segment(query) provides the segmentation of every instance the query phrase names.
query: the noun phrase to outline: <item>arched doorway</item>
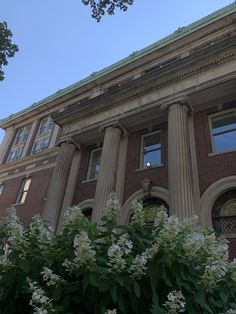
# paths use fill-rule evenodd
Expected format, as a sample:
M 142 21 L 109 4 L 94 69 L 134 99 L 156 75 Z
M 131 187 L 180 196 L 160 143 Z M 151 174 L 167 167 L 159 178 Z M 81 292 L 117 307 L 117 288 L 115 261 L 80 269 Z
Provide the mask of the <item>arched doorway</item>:
M 168 216 L 169 214 L 169 207 L 167 203 L 162 199 L 157 197 L 151 196 L 145 196 L 142 200 L 145 213 L 145 220 L 151 225 L 152 225 L 155 219 L 157 210 L 160 206 L 164 206 L 166 208 Z
M 233 189 L 228 191 L 224 193 L 219 197 L 218 197 L 213 206 L 212 213 L 212 220 L 213 226 L 216 231 L 217 232 L 226 235 L 226 236 L 231 235 L 236 235 L 236 189 Z

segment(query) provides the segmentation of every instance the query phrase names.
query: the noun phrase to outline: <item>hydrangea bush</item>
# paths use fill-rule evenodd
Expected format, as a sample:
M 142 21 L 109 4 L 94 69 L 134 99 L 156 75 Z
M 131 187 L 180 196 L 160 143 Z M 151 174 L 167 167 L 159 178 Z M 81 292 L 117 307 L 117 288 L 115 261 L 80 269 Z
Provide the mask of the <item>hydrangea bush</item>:
M 0 222 L 0 236 L 3 242 L 0 259 L 0 314 L 22 314 L 32 313 L 37 314 L 61 313 L 66 314 L 92 314 L 147 313 L 158 314 L 193 313 L 236 314 L 236 261 L 229 261 L 227 241 L 215 235 L 214 230 L 200 228 L 196 217 L 180 222 L 176 216 L 168 217 L 164 207 L 157 208 L 155 222 L 151 224 L 145 221 L 145 215 L 142 205 L 137 202 L 133 203 L 130 224 L 125 226 L 116 225 L 117 216 L 120 212 L 120 207 L 115 195 L 111 194 L 107 203 L 107 215 L 103 217 L 102 224 L 96 225 L 89 222 L 77 206 L 68 210 L 65 217 L 66 221 L 62 233 L 56 236 L 39 216 L 34 217 L 30 225 L 24 227 L 17 217 L 14 209 L 10 209 L 7 215 Z

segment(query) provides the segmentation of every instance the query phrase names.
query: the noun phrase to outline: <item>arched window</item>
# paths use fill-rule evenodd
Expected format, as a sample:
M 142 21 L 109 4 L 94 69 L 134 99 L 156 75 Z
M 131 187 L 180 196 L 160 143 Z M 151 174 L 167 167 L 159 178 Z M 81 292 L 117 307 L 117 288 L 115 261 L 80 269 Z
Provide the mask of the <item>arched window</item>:
M 236 189 L 226 192 L 219 197 L 214 204 L 212 212 L 212 220 L 214 229 L 218 232 L 224 234 L 229 234 L 236 233 Z
M 167 210 L 168 216 L 169 214 L 169 207 L 167 203 L 163 200 L 159 198 L 151 196 L 148 196 L 143 198 L 143 206 L 145 213 L 145 218 L 148 223 L 153 224 L 153 223 L 155 219 L 157 209 L 161 206 L 164 206 Z
M 82 209 L 82 212 L 86 218 L 90 221 L 91 221 L 93 208 L 89 207 Z

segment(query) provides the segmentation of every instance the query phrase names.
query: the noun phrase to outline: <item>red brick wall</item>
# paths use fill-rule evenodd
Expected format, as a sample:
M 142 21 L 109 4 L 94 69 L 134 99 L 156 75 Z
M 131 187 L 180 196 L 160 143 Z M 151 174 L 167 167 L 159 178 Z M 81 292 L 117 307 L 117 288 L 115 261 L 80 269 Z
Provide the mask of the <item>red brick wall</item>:
M 22 222 L 26 224 L 30 222 L 31 217 L 34 215 L 42 212 L 44 201 L 49 183 L 53 172 L 53 168 L 48 169 L 32 173 L 32 175 L 30 175 L 31 181 L 29 192 L 28 192 L 25 204 L 17 205 L 16 208 L 17 213 Z M 19 177 L 4 182 L 4 191 L 0 198 L 0 215 L 8 208 L 10 204 L 14 204 L 16 200 L 17 195 L 21 185 L 22 179 L 26 177 L 25 176 Z
M 81 182 L 86 180 L 88 167 L 90 155 L 90 150 L 86 149 L 83 152 L 80 165 L 76 186 L 76 188 L 73 200 L 73 204 L 78 204 L 84 200 L 94 198 L 97 180 L 88 182 L 83 183 Z
M 236 175 L 236 152 L 232 152 L 224 153 L 212 156 L 208 156 L 209 153 L 212 153 L 211 138 L 210 130 L 208 120 L 208 114 L 213 113 L 212 111 L 203 111 L 205 112 L 194 113 L 194 124 L 196 143 L 197 160 L 198 164 L 199 179 L 200 191 L 201 195 L 211 184 L 220 179 L 227 176 Z
M 158 130 L 161 130 L 162 157 L 163 166 L 138 172 L 134 169 L 138 169 L 140 164 L 140 156 L 141 136 L 149 131 L 145 130 L 136 133 L 130 134 L 128 142 L 127 156 L 126 171 L 125 175 L 124 192 L 123 203 L 135 192 L 141 188 L 141 184 L 142 180 L 146 179 L 150 179 L 153 185 L 166 188 L 168 189 L 168 180 L 167 157 L 167 123 L 162 123 L 158 128 Z

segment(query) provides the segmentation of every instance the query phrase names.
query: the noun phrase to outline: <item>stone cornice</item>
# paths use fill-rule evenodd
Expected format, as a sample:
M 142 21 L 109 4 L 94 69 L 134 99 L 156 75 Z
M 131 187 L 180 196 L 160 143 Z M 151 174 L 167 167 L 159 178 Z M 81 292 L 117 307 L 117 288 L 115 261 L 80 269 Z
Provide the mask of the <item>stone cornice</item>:
M 76 104 L 70 106 L 67 110 L 62 113 L 53 114 L 53 117 L 59 125 L 63 125 L 66 123 L 71 123 L 71 121 L 83 119 L 92 114 L 108 109 L 109 107 L 118 105 L 122 103 L 130 101 L 134 99 L 175 83 L 192 77 L 195 75 L 208 71 L 218 66 L 236 59 L 236 36 L 222 40 L 217 46 L 210 46 L 201 51 L 182 59 L 178 60 L 174 63 L 164 68 L 160 68 L 122 86 L 118 86 L 117 89 L 110 92 L 89 100 L 80 106 Z
M 9 118 L 0 122 L 2 128 L 6 128 L 13 124 L 17 124 L 35 115 L 40 111 L 45 109 L 50 110 L 57 107 L 65 102 L 70 101 L 74 98 L 79 96 L 83 97 L 84 94 L 89 92 L 92 88 L 116 79 L 128 74 L 132 74 L 133 71 L 147 67 L 151 63 L 160 61 L 161 58 L 167 59 L 170 55 L 182 49 L 191 49 L 192 45 L 202 40 L 206 41 L 211 39 L 211 36 L 216 37 L 222 33 L 230 31 L 233 28 L 236 21 L 235 14 L 235 9 L 231 9 L 215 16 L 210 19 L 206 20 L 203 19 L 201 23 L 193 23 L 191 28 L 185 27 L 178 30 L 172 35 L 157 44 L 152 45 L 146 49 L 144 49 L 137 53 L 133 53 L 131 58 L 127 58 L 127 62 L 120 62 L 104 70 L 102 70 L 100 75 L 93 75 L 56 93 Z

